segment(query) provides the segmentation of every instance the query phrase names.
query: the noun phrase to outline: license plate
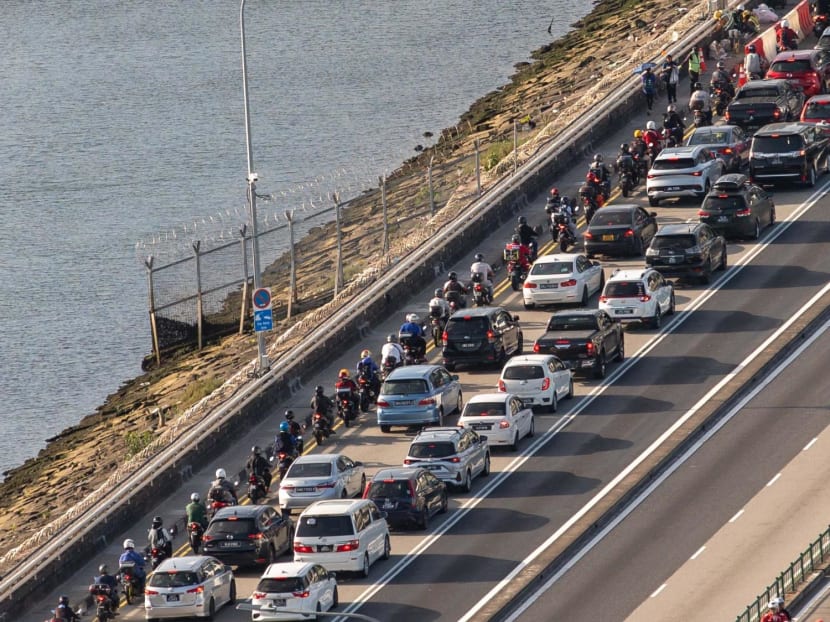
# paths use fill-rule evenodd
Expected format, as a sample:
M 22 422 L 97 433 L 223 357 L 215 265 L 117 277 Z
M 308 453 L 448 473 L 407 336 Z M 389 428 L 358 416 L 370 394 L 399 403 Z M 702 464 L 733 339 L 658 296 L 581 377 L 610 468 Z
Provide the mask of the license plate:
M 781 164 L 781 160 L 782 161 L 780 157 L 775 157 L 771 160 L 773 164 Z
M 675 256 L 671 256 L 669 257 L 668 258 L 668 263 L 672 264 L 676 264 L 681 263 L 682 259 L 681 257 Z
M 719 216 L 718 218 L 718 222 L 728 222 L 728 217 L 726 216 Z
M 613 241 L 615 236 L 612 234 L 606 234 L 602 235 L 602 241 Z
M 534 403 L 534 398 L 521 398 L 522 402 L 526 404 L 530 404 Z
M 386 500 L 383 505 L 382 507 L 385 509 L 393 509 L 396 507 L 396 503 L 390 500 Z
M 461 349 L 471 350 L 476 348 L 478 344 L 472 343 L 465 343 L 461 344 Z
M 472 424 L 472 429 L 477 430 L 489 430 L 491 429 L 491 425 L 489 424 Z
M 440 470 L 442 467 L 439 465 L 425 465 L 425 469 L 426 468 L 429 470 Z
M 240 542 L 232 541 L 226 541 L 221 543 L 223 548 L 232 548 L 239 547 L 241 543 Z
M 540 284 L 540 289 L 553 289 L 558 288 L 558 284 L 556 283 L 548 283 L 546 284 Z
M 415 400 L 402 400 L 394 402 L 396 406 L 410 406 L 415 404 Z
M 615 309 L 615 315 L 620 315 L 631 314 L 635 313 L 633 309 Z
M 273 607 L 285 607 L 286 603 L 286 599 L 273 599 L 271 602 Z
M 330 552 L 334 549 L 332 545 L 318 545 L 318 552 Z
M 306 493 L 316 492 L 316 487 L 299 487 L 295 488 L 295 492 Z
M 667 191 L 679 191 L 681 187 L 677 186 L 671 186 L 666 188 Z
M 179 600 L 179 595 L 177 594 L 167 594 L 166 598 L 167 602 L 178 602 Z

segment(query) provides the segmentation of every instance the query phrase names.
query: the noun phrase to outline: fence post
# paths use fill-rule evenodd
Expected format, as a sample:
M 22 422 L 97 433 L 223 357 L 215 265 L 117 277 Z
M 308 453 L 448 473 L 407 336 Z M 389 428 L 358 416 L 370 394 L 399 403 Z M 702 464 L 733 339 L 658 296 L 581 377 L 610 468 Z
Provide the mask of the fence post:
M 197 346 L 200 351 L 203 346 L 203 300 L 201 282 L 200 241 L 196 240 L 192 242 L 192 247 L 195 254 L 195 259 L 197 294 Z
M 518 161 L 518 124 L 516 118 L 513 121 L 513 174 L 517 173 Z
M 335 206 L 336 240 L 336 264 L 334 294 L 335 299 L 343 286 L 344 277 L 343 273 L 342 254 L 342 235 L 340 217 L 340 199 L 339 195 L 336 191 L 332 196 Z
M 294 210 L 286 210 L 284 213 L 288 223 L 289 244 L 290 266 L 290 278 L 289 293 L 287 307 L 287 319 L 290 319 L 292 315 L 292 306 L 296 299 L 296 271 L 295 254 L 294 237 L 293 220 Z
M 429 191 L 430 213 L 434 216 L 435 212 L 435 208 L 434 191 L 432 171 L 433 167 L 434 155 L 430 157 L 428 168 L 428 187 Z
M 480 156 L 480 140 L 476 138 L 474 143 L 475 147 L 475 166 L 477 189 L 477 196 L 480 197 L 482 193 L 481 188 L 481 179 Z
M 149 310 L 153 351 L 156 359 L 156 364 L 160 366 L 160 355 L 159 340 L 156 317 L 154 295 L 153 265 L 154 259 L 150 254 L 145 260 L 145 264 L 148 276 L 148 288 Z
M 247 228 L 247 224 L 242 224 L 239 229 L 241 239 L 242 255 L 243 277 L 243 283 L 240 310 L 239 335 L 244 334 L 244 327 L 247 309 L 247 304 L 249 293 L 249 281 L 248 268 L 247 245 L 246 238 Z
M 385 174 L 378 177 L 381 191 L 382 209 L 383 232 L 382 251 L 384 257 L 389 251 L 389 233 L 388 224 L 387 205 L 385 185 Z

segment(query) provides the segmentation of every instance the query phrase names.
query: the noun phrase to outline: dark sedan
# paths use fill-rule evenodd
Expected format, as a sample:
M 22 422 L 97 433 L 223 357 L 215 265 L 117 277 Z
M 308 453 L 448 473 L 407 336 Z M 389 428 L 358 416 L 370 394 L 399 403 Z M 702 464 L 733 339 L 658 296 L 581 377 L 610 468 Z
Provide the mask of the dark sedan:
M 750 140 L 742 129 L 736 125 L 720 125 L 696 128 L 689 137 L 686 143 L 687 146 L 701 145 L 706 146 L 724 162 L 727 171 L 737 173 L 745 169 L 748 163 Z
M 585 254 L 591 259 L 596 254 L 615 256 L 628 255 L 641 256 L 657 232 L 656 212 L 648 212 L 636 205 L 615 205 L 603 207 L 596 212 L 583 235 Z
M 367 485 L 362 497 L 373 500 L 378 507 L 387 514 L 387 522 L 392 526 L 397 528 L 410 525 L 415 525 L 422 529 L 428 529 L 429 520 L 434 514 L 447 512 L 448 506 L 448 496 L 446 484 L 424 468 L 391 468 L 380 470 Z
M 760 235 L 761 229 L 775 222 L 775 206 L 771 195 L 760 187 L 751 183 L 745 175 L 731 174 L 722 177 L 717 181 L 712 191 L 704 200 L 699 213 L 700 222 L 708 224 L 711 228 L 727 237 L 747 237 L 756 240 Z
M 225 564 L 244 566 L 258 565 L 267 566 L 275 561 L 278 556 L 291 550 L 293 535 L 293 524 L 269 505 L 242 505 L 223 508 L 218 511 L 210 522 L 203 536 L 203 554 L 214 556 Z

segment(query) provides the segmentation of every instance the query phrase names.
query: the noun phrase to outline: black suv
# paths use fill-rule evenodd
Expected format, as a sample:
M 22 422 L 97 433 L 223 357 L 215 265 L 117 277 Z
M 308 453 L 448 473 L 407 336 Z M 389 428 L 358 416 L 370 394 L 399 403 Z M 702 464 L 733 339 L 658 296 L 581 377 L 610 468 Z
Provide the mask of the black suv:
M 212 556 L 229 565 L 259 565 L 268 566 L 280 555 L 291 550 L 293 535 L 293 525 L 290 519 L 286 519 L 272 507 L 267 505 L 228 506 L 219 510 L 211 520 L 203 536 L 202 545 L 202 554 Z
M 394 527 L 414 524 L 421 529 L 427 529 L 430 517 L 437 513 L 445 513 L 448 508 L 447 485 L 425 468 L 398 468 L 380 469 L 367 485 L 363 495 L 363 499 L 371 499 L 387 516 L 387 522 Z
M 728 174 L 718 179 L 712 190 L 706 197 L 698 213 L 700 221 L 725 236 L 746 237 L 757 240 L 763 227 L 774 224 L 775 220 L 775 206 L 771 195 L 758 186 L 751 183 L 744 174 Z
M 442 361 L 447 370 L 453 371 L 457 364 L 472 363 L 495 363 L 501 366 L 509 356 L 522 353 L 523 335 L 518 323 L 519 317 L 499 307 L 479 307 L 471 309 L 462 309 L 453 314 L 447 322 L 443 336 Z
M 753 182 L 800 181 L 810 187 L 814 186 L 820 171 L 826 172 L 828 168 L 828 138 L 815 124 L 798 122 L 790 123 L 775 123 L 764 126 L 753 136 L 750 154 L 750 176 Z
M 646 253 L 646 262 L 649 267 L 657 269 L 663 276 L 699 277 L 703 283 L 708 283 L 714 270 L 724 270 L 727 266 L 727 252 L 725 239 L 706 224 L 700 223 L 667 224 L 658 231 Z

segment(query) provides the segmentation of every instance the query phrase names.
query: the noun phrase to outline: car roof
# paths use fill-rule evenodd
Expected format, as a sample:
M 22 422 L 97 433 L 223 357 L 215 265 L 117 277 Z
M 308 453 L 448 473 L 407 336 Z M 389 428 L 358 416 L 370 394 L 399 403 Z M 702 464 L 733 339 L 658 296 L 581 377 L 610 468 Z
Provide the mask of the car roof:
M 745 189 L 749 179 L 746 175 L 738 173 L 732 173 L 723 175 L 717 179 L 710 194 L 716 194 L 724 192 L 737 192 Z
M 611 205 L 603 206 L 602 211 L 603 213 L 620 212 L 622 213 L 631 211 L 641 207 L 635 204 L 622 204 L 618 205 Z
M 806 103 L 826 103 L 830 102 L 830 94 L 819 94 L 811 96 Z
M 776 134 L 788 134 L 799 133 L 809 127 L 814 127 L 814 124 L 795 121 L 793 122 L 781 122 L 768 124 L 763 126 L 758 130 L 756 131 L 755 136 L 761 135 L 764 136 Z
M 323 500 L 314 502 L 304 510 L 301 515 L 313 514 L 314 515 L 337 515 L 349 512 L 355 507 L 366 502 L 366 500 L 360 499 L 332 499 L 330 500 Z
M 673 223 L 664 225 L 659 229 L 656 235 L 657 236 L 686 235 L 691 234 L 701 227 L 701 223 Z
M 697 152 L 706 147 L 705 145 L 694 145 L 690 146 L 684 146 L 665 148 L 658 154 L 656 160 L 666 159 L 670 159 L 673 157 L 693 157 Z
M 545 263 L 573 261 L 579 257 L 583 257 L 585 255 L 581 253 L 558 253 L 554 254 L 549 254 L 538 256 L 534 263 Z M 603 209 L 609 209 L 607 207 Z
M 475 307 L 471 308 L 467 308 L 456 311 L 450 318 L 465 317 L 483 317 L 491 315 L 495 312 L 503 310 L 501 307 Z
M 434 370 L 443 368 L 442 366 L 433 364 L 425 365 L 412 365 L 396 368 L 392 372 L 385 380 L 417 379 L 424 379 L 429 377 Z
M 770 79 L 756 80 L 752 80 L 745 83 L 741 86 L 741 90 L 749 89 L 751 90 L 757 88 L 759 89 L 765 86 L 772 85 L 784 85 L 789 84 L 786 79 L 780 78 L 768 78 Z
M 521 355 L 515 355 L 508 360 L 502 369 L 515 365 L 531 363 L 538 363 L 542 364 L 552 359 L 556 359 L 559 358 L 552 354 L 525 354 Z
M 773 58 L 773 62 L 790 59 L 799 59 L 809 58 L 817 54 L 819 50 L 813 49 L 804 49 L 800 50 L 783 51 L 779 53 Z
M 488 393 L 482 393 L 474 395 L 467 400 L 467 404 L 479 403 L 489 401 L 505 401 L 514 396 L 513 394 L 502 392 L 490 392 Z
M 575 315 L 582 315 L 591 316 L 595 315 L 598 309 L 594 308 L 577 308 L 569 310 L 564 310 L 556 311 L 551 314 L 551 317 L 558 316 L 565 316 L 572 317 Z M 619 272 L 620 268 L 616 271 Z
M 254 517 L 264 509 L 270 506 L 256 505 L 236 505 L 222 508 L 217 511 L 214 516 L 214 519 L 222 519 L 231 517 L 246 518 Z
M 307 454 L 297 457 L 292 464 L 303 463 L 330 463 L 335 461 L 343 454 L 335 453 L 330 454 Z
M 192 572 L 198 569 L 205 561 L 210 560 L 218 561 L 214 557 L 201 555 L 196 556 L 192 555 L 191 556 L 175 557 L 166 559 L 160 564 L 156 568 L 154 572 L 161 573 L 168 572 L 176 570 Z
M 432 440 L 443 440 L 460 434 L 463 430 L 463 428 L 457 427 L 434 427 L 425 429 L 418 433 L 412 442 Z
M 417 475 L 418 468 L 400 467 L 396 467 L 394 468 L 387 468 L 379 470 L 372 478 L 372 481 L 377 481 L 387 479 L 402 479 L 407 480 L 412 479 Z
M 618 269 L 614 271 L 608 281 L 625 280 L 638 280 L 643 278 L 645 274 L 652 270 L 648 268 L 642 268 L 638 269 Z
M 296 562 L 292 561 L 288 562 L 273 563 L 268 566 L 262 574 L 261 578 L 292 577 L 302 576 L 317 564 L 313 562 Z

